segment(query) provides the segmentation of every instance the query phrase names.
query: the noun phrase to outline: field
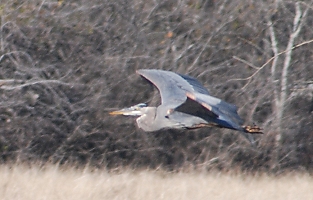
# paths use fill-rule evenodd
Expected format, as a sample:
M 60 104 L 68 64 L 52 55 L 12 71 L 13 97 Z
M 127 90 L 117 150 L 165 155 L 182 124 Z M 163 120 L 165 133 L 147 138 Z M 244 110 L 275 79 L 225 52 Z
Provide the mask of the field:
M 59 200 L 66 199 L 84 200 L 89 199 L 141 199 L 145 200 L 160 199 L 237 199 L 246 200 L 259 199 L 275 200 L 282 199 L 286 200 L 301 199 L 312 199 L 312 190 L 313 180 L 312 176 L 301 174 L 296 174 L 274 177 L 263 175 L 258 176 L 230 175 L 218 173 L 182 172 L 176 173 L 172 173 L 161 171 L 150 171 L 144 170 L 140 171 L 108 172 L 104 170 L 92 171 L 88 170 L 66 169 L 61 169 L 55 166 L 51 166 L 42 168 L 36 167 L 15 166 L 11 167 L 5 165 L 0 167 L 0 195 L 2 200 L 20 199 L 24 200 L 43 199 L 55 199 Z

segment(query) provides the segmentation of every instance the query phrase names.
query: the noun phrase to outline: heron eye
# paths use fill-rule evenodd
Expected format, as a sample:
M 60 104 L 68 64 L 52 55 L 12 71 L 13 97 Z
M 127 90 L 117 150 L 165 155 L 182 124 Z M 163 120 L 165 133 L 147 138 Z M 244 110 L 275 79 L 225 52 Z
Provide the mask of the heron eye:
M 148 106 L 144 103 L 141 103 L 137 105 L 139 108 L 147 107 Z

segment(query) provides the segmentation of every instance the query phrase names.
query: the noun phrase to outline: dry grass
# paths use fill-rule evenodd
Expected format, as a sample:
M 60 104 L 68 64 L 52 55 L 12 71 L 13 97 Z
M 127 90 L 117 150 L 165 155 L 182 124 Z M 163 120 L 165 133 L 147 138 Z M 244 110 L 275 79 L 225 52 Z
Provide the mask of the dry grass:
M 109 173 L 105 171 L 91 172 L 87 170 L 84 171 L 72 169 L 62 170 L 54 166 L 44 168 L 15 166 L 14 167 L 0 166 L 0 193 L 1 199 L 7 200 L 16 199 L 28 200 L 39 199 L 55 199 L 59 200 L 66 199 L 84 200 L 89 199 L 141 199 L 145 200 L 156 199 L 194 199 L 192 200 L 201 199 L 265 199 L 269 200 L 274 199 L 303 199 L 312 199 L 312 192 L 313 178 L 308 175 L 290 175 L 279 177 L 258 176 L 258 177 L 239 175 L 211 174 L 205 173 L 173 173 L 146 171 L 140 171 L 132 172 L 128 171 L 121 173 Z

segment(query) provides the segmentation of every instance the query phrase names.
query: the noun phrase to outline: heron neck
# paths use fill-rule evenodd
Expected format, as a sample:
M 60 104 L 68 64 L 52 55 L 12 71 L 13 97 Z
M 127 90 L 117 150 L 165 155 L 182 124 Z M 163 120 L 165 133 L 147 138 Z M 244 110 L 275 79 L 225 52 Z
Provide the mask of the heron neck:
M 143 110 L 142 108 L 143 114 L 136 120 L 139 128 L 143 129 L 145 131 L 150 132 L 155 131 L 160 129 L 160 125 L 157 120 L 156 113 L 157 115 L 157 108 L 155 107 L 145 107 Z

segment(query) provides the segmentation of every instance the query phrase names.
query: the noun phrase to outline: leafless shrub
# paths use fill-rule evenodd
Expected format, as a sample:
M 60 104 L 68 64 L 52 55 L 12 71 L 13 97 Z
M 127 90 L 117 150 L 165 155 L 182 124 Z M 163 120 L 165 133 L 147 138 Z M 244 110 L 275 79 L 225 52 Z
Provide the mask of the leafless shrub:
M 112 168 L 123 166 L 156 168 L 161 167 L 173 170 L 184 168 L 253 171 L 258 170 L 280 172 L 286 169 L 312 170 L 313 119 L 312 114 L 312 50 L 312 8 L 310 2 L 210 1 L 147 1 L 134 0 L 102 1 L 61 1 L 57 2 L 32 0 L 24 2 L 16 1 L 7 1 L 0 3 L 1 23 L 0 50 L 0 154 L 1 162 L 18 161 L 38 161 Z M 156 105 L 160 100 L 151 97 L 158 92 L 135 74 L 135 69 L 152 68 L 165 69 L 195 76 L 215 95 L 239 106 L 239 111 L 247 123 L 255 123 L 264 127 L 265 136 L 257 136 L 258 147 L 252 148 L 239 133 L 227 130 L 205 129 L 191 132 L 170 130 L 153 133 L 145 133 L 137 129 L 133 119 L 108 117 L 107 111 L 114 108 L 127 106 L 141 102 L 146 102 Z M 277 96 L 277 92 L 284 92 L 283 116 L 276 104 L 282 96 Z M 291 41 L 291 36 L 296 29 L 300 29 Z M 287 79 L 283 82 L 283 72 Z M 298 23 L 295 19 L 300 16 Z

